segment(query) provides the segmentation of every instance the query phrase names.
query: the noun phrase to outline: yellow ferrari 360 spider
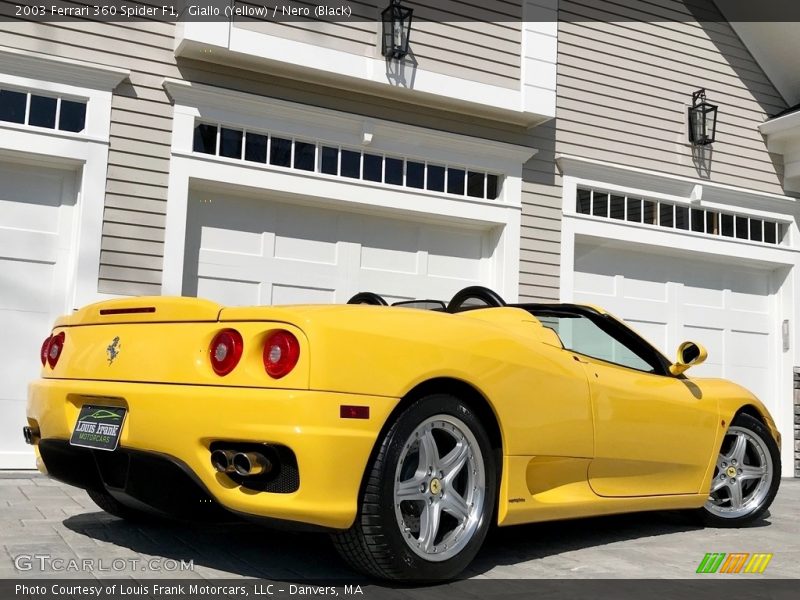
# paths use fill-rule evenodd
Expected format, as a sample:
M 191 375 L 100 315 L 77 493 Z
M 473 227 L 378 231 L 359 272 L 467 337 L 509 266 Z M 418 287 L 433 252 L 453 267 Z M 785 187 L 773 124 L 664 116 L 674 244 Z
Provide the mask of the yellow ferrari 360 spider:
M 206 520 L 232 514 L 269 523 L 329 531 L 340 553 L 356 568 L 380 579 L 431 580 L 455 577 L 475 556 L 489 527 L 642 510 L 694 509 L 712 526 L 738 526 L 759 518 L 774 500 L 780 480 L 779 434 L 765 406 L 746 389 L 722 379 L 688 379 L 683 372 L 706 359 L 700 344 L 685 342 L 673 363 L 616 318 L 599 308 L 568 304 L 507 304 L 490 289 L 474 287 L 460 291 L 449 303 L 426 301 L 389 306 L 375 293 L 356 294 L 349 305 L 226 307 L 201 299 L 157 297 L 115 300 L 92 305 L 58 320 L 41 349 L 42 377 L 30 385 L 25 439 L 36 447 L 39 468 L 58 480 L 84 488 L 100 507 L 116 516 L 135 520 L 154 514 Z

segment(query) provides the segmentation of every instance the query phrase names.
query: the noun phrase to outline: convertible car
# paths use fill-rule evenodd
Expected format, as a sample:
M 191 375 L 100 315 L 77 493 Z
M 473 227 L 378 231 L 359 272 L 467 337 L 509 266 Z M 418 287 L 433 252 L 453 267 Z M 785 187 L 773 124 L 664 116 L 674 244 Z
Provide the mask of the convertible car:
M 24 439 L 35 446 L 39 468 L 58 480 L 83 488 L 104 511 L 129 520 L 169 515 L 184 519 L 249 518 L 269 524 L 330 532 L 341 555 L 357 569 L 381 579 L 436 580 L 456 577 L 476 555 L 490 527 L 645 510 L 690 509 L 712 526 L 739 526 L 759 518 L 774 500 L 780 480 L 780 436 L 766 407 L 746 389 L 725 380 L 687 378 L 683 372 L 707 358 L 700 344 L 683 342 L 673 363 L 618 319 L 599 308 L 574 304 L 505 304 L 497 294 L 480 286 L 461 290 L 450 302 L 423 301 L 390 306 L 377 294 L 358 293 L 348 305 L 225 307 L 202 299 L 158 297 L 114 300 L 91 305 L 59 320 L 41 348 L 42 377 L 30 385 Z

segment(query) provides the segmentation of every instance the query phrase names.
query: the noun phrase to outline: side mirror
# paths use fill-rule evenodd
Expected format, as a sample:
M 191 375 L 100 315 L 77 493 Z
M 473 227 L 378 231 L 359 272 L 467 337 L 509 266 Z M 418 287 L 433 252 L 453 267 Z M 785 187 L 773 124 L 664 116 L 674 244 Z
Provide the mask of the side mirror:
M 675 363 L 671 365 L 669 369 L 672 374 L 677 376 L 681 374 L 691 367 L 703 363 L 707 357 L 707 351 L 702 345 L 690 341 L 686 341 L 679 346 L 677 353 L 677 359 Z

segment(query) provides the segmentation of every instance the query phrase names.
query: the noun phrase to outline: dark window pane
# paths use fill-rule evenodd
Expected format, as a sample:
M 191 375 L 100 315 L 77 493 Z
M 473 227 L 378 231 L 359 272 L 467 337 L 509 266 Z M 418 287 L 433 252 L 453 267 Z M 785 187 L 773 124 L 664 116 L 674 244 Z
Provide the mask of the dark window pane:
M 656 224 L 656 203 L 652 201 L 643 200 L 644 212 L 644 223 L 652 224 Z
M 777 224 L 773 222 L 764 222 L 764 241 L 768 243 L 776 244 L 778 239 L 777 230 Z
M 78 133 L 84 130 L 85 126 L 86 108 L 86 104 L 82 102 L 75 102 L 62 99 L 59 114 L 59 130 Z
M 0 121 L 4 121 L 23 124 L 25 120 L 25 114 L 27 94 L 23 93 L 6 90 L 0 90 Z
M 315 155 L 316 145 L 311 143 L 296 141 L 294 149 L 294 168 L 307 171 L 314 171 L 315 165 Z
M 704 211 L 699 209 L 691 209 L 691 230 L 695 232 L 704 232 Z
M 659 203 L 659 224 L 664 227 L 674 227 L 674 206 L 670 204 Z
M 270 165 L 289 167 L 291 164 L 291 148 L 292 144 L 291 140 L 281 138 L 271 137 L 270 140 Z
M 642 222 L 642 200 L 637 198 L 627 198 L 627 220 L 634 222 Z
M 54 129 L 56 120 L 56 111 L 57 99 L 43 96 L 31 95 L 30 109 L 28 121 L 29 125 Z
M 624 206 L 625 198 L 621 196 L 616 196 L 612 195 L 610 199 L 610 218 L 622 220 L 624 219 Z
M 763 241 L 763 235 L 762 231 L 763 227 L 763 221 L 758 219 L 750 219 L 750 239 L 754 241 Z
M 593 202 L 592 215 L 606 217 L 608 216 L 608 194 L 599 192 L 593 192 Z
M 345 177 L 354 178 L 360 178 L 361 172 L 360 174 L 361 153 L 348 150 L 341 150 L 341 175 Z
M 484 197 L 485 173 L 468 172 L 467 177 L 467 195 L 471 197 L 482 198 Z
M 741 239 L 748 239 L 749 235 L 748 228 L 748 219 L 745 217 L 737 216 L 735 217 L 736 225 L 736 238 Z
M 385 182 L 389 184 L 398 185 L 403 185 L 403 162 L 401 159 L 389 158 L 385 158 Z
M 489 174 L 487 177 L 487 199 L 496 199 L 499 194 L 499 179 L 497 175 Z
M 425 167 L 423 163 L 407 161 L 406 164 L 406 186 L 415 188 L 422 189 L 424 188 L 424 175 Z
M 675 225 L 677 229 L 688 230 L 689 228 L 689 208 L 685 206 L 675 206 Z
M 427 183 L 426 188 L 429 190 L 443 192 L 445 188 L 444 189 L 445 170 L 443 166 L 429 165 L 427 167 Z
M 239 159 L 241 158 L 242 148 L 243 132 L 241 131 L 224 128 L 220 128 L 220 156 L 231 158 Z
M 383 157 L 381 156 L 369 154 L 364 154 L 364 161 L 363 166 L 364 172 L 363 177 L 365 180 L 378 182 L 382 181 L 382 167 Z
M 734 222 L 733 215 L 725 214 L 720 214 L 721 228 L 721 235 L 729 237 L 733 237 L 734 233 Z
M 447 192 L 451 194 L 464 195 L 465 191 L 465 180 L 466 172 L 462 169 L 448 168 L 447 181 Z
M 577 189 L 577 196 L 576 209 L 579 214 L 590 214 L 591 210 L 591 191 L 587 189 Z
M 262 164 L 267 162 L 267 136 L 248 132 L 246 135 L 245 150 L 245 160 L 255 162 L 262 163 Z
M 337 148 L 327 147 L 323 147 L 321 151 L 321 172 L 326 174 L 337 175 L 338 173 L 338 156 L 339 152 Z
M 719 235 L 719 214 L 714 212 L 706 212 L 706 233 L 715 235 Z
M 199 124 L 195 128 L 194 133 L 193 150 L 196 152 L 215 155 L 216 153 L 216 147 L 217 127 L 213 125 Z

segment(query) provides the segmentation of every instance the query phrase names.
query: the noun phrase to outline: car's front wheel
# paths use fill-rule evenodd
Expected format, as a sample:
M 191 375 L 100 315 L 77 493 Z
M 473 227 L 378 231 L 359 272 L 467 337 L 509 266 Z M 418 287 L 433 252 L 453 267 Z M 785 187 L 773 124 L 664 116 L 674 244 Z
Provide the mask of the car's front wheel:
M 341 555 L 355 568 L 370 575 L 386 579 L 424 581 L 449 579 L 461 572 L 474 557 L 486 536 L 495 507 L 497 482 L 495 460 L 489 439 L 477 416 L 467 404 L 450 395 L 436 394 L 418 400 L 403 411 L 385 435 L 368 470 L 355 523 L 349 530 L 334 536 L 334 542 Z
M 748 414 L 740 414 L 734 420 L 725 435 L 715 467 L 708 499 L 702 511 L 705 522 L 710 525 L 720 527 L 738 527 L 753 521 L 762 515 L 772 503 L 779 487 L 781 467 L 779 449 L 770 432 L 763 423 Z

